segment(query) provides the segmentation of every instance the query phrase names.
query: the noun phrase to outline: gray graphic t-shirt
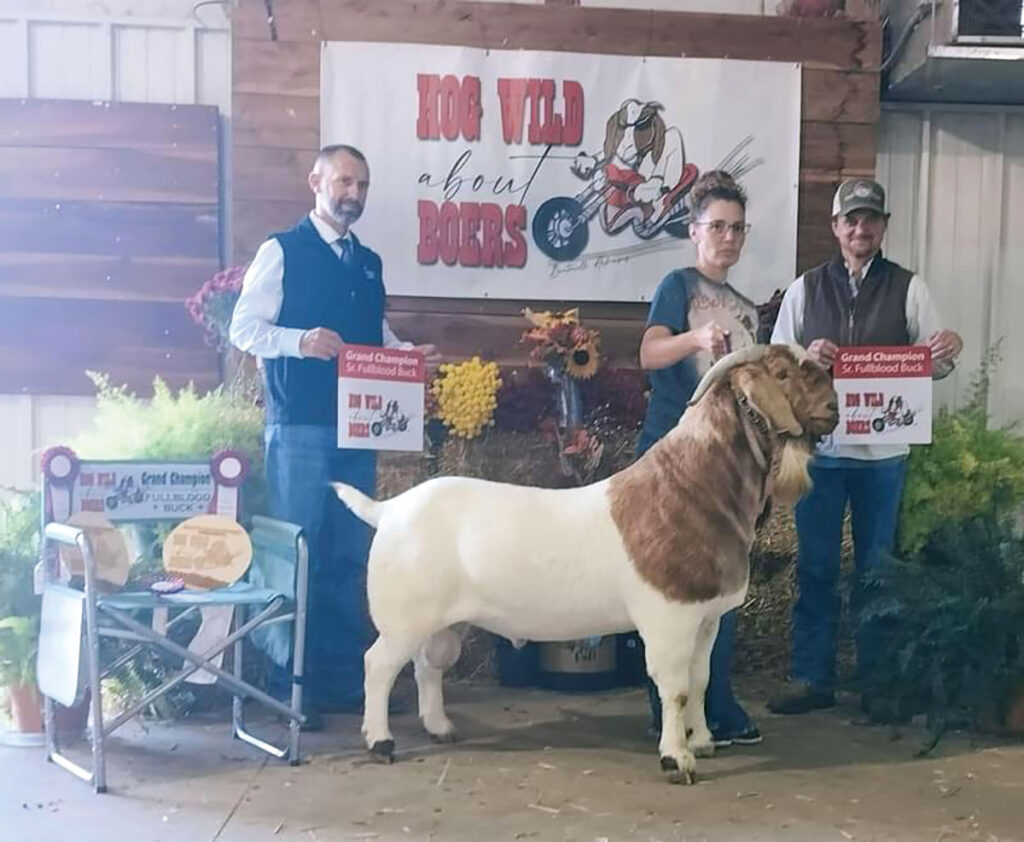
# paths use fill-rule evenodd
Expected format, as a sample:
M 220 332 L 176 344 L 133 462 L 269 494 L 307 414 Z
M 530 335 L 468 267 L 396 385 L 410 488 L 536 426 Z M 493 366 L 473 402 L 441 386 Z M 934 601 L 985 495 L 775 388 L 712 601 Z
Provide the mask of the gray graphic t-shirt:
M 671 272 L 659 285 L 652 302 L 646 326 L 661 325 L 667 327 L 676 335 L 700 328 L 715 320 L 729 335 L 729 349 L 734 351 L 756 344 L 758 317 L 755 304 L 728 284 L 710 281 L 692 267 Z M 649 437 L 658 439 L 676 425 L 701 378 L 715 361 L 710 353 L 702 351 L 667 368 L 648 371 L 651 393 L 643 431 Z

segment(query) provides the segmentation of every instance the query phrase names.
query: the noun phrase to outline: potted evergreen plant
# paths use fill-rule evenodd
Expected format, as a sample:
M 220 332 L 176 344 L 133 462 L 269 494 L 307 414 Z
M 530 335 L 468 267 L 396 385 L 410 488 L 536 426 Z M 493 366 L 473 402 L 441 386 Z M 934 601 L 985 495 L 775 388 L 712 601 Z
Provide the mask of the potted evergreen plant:
M 43 730 L 41 698 L 35 682 L 35 663 L 38 640 L 38 619 L 34 617 L 6 617 L 0 620 L 0 686 L 6 690 L 14 732 L 21 734 L 41 734 Z

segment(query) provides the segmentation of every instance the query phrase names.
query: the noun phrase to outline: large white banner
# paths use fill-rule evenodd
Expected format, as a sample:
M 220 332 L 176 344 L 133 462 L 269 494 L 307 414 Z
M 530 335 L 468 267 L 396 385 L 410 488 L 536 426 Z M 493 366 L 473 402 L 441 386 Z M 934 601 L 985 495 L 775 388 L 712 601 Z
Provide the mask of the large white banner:
M 379 43 L 325 42 L 321 67 L 321 127 L 323 144 L 354 144 L 367 155 L 372 175 L 367 208 L 353 230 L 382 256 L 388 292 L 407 295 L 584 300 L 647 300 L 668 270 L 692 264 L 695 250 L 688 239 L 687 195 L 698 174 L 717 167 L 733 172 L 749 194 L 748 221 L 753 225 L 741 260 L 729 281 L 757 302 L 792 281 L 795 269 L 800 113 L 800 67 L 794 64 L 707 59 L 650 58 Z

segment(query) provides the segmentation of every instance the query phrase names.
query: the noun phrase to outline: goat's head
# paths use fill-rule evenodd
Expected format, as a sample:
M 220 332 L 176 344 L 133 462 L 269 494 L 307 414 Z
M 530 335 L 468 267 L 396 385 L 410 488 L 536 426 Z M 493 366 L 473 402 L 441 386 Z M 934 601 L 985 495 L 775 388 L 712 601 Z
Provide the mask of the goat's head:
M 797 499 L 810 488 L 806 467 L 813 445 L 823 436 L 831 433 L 838 423 L 838 399 L 827 371 L 808 356 L 800 346 L 763 345 L 734 352 L 718 361 L 706 374 L 691 399 L 691 406 L 697 403 L 719 382 L 728 380 L 734 394 L 759 416 L 783 445 L 775 470 L 775 497 L 786 500 Z

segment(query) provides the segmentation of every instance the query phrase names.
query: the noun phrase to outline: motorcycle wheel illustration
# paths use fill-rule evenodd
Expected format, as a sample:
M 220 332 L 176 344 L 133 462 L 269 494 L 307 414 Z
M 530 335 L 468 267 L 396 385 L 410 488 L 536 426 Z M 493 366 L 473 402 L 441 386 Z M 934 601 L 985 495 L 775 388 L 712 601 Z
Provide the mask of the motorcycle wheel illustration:
M 374 437 L 378 437 L 382 434 L 383 430 L 383 423 L 378 421 L 371 424 L 371 432 Z
M 877 432 L 882 432 L 885 428 L 885 420 L 882 418 L 875 418 L 872 422 L 872 428 Z
M 589 232 L 581 204 L 576 199 L 568 197 L 557 197 L 546 200 L 535 212 L 532 223 L 532 232 L 534 240 L 542 252 L 552 260 L 561 261 L 572 260 L 578 257 L 585 249 L 589 238 Z
M 105 506 L 107 510 L 113 510 L 117 508 L 118 503 L 118 499 L 116 495 L 113 495 L 106 498 L 105 502 Z
M 397 423 L 398 431 L 401 432 L 405 432 L 408 426 L 408 421 L 405 417 L 401 417 Z
M 904 414 L 902 418 L 902 422 L 904 426 L 908 426 L 913 424 L 914 420 L 914 414 L 912 410 L 907 410 Z

